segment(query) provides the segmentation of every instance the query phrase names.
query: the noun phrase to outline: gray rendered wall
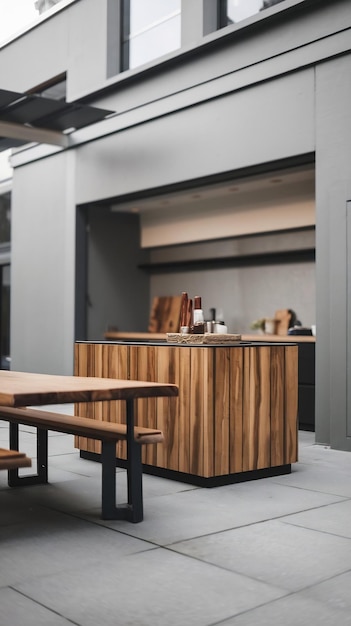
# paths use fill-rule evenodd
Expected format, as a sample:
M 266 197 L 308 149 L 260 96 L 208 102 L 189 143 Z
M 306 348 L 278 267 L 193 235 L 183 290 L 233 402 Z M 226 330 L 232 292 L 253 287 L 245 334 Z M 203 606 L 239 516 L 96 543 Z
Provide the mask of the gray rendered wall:
M 317 226 L 316 240 L 317 248 L 317 333 L 318 339 L 316 347 L 317 366 L 316 375 L 317 386 L 316 411 L 318 418 L 316 425 L 316 441 L 329 443 L 336 448 L 351 450 L 350 415 L 348 400 L 351 396 L 350 359 L 351 350 L 349 270 L 351 263 L 349 202 L 351 198 L 351 176 L 350 172 L 351 154 L 351 55 L 329 61 L 316 68 L 316 192 Z
M 94 143 L 94 150 L 89 143 L 79 148 L 76 183 L 77 203 L 84 203 L 164 186 L 311 152 L 314 148 L 313 108 L 314 104 L 314 69 L 308 69 L 301 72 L 282 77 L 232 93 L 168 115 L 146 120 L 140 125 L 135 125 L 119 133 L 100 139 Z M 119 103 L 116 97 L 115 106 Z
M 75 156 L 72 151 L 67 153 L 17 169 L 12 199 L 12 243 L 11 284 L 11 369 L 16 370 L 61 374 L 71 373 L 73 366 L 75 267 L 75 209 L 74 198 Z
M 73 185 L 62 178 L 68 157 L 55 157 L 16 169 L 14 184 L 13 297 L 12 337 L 14 366 L 71 371 L 73 304 L 73 249 L 71 226 L 75 215 L 74 204 L 112 198 L 116 201 L 126 193 L 145 192 L 152 188 L 300 155 L 316 151 L 317 249 L 317 440 L 350 449 L 346 433 L 347 399 L 351 392 L 346 341 L 348 324 L 346 267 L 348 262 L 346 204 L 350 199 L 350 39 L 351 5 L 350 0 L 294 2 L 287 0 L 284 20 L 275 19 L 260 27 L 248 25 L 237 37 L 235 26 L 209 37 L 204 48 L 169 65 L 165 62 L 153 73 L 136 71 L 134 80 L 131 73 L 115 78 L 115 91 L 100 95 L 91 102 L 119 111 L 116 117 L 77 135 L 77 139 L 92 140 L 102 132 L 107 136 L 77 149 L 77 173 L 74 202 L 71 197 Z M 107 48 L 97 12 L 105 1 L 81 0 L 66 11 L 75 17 L 68 27 L 60 16 L 59 28 L 43 25 L 39 40 L 31 34 L 2 50 L 0 56 L 1 86 L 21 90 L 29 88 L 65 69 L 69 60 L 69 94 L 73 98 L 108 84 L 104 80 L 106 65 L 99 50 Z M 42 235 L 38 233 L 49 207 L 57 207 L 52 217 L 57 237 L 50 250 L 51 227 L 44 220 Z M 42 154 L 39 149 L 27 150 L 27 161 Z M 53 271 L 41 266 L 44 257 L 56 264 Z M 86 59 L 95 56 L 98 62 L 92 62 L 92 74 L 87 71 Z M 79 35 L 87 5 L 89 19 Z M 67 254 L 64 269 L 60 264 L 65 249 Z M 293 6 L 300 4 L 302 14 L 294 12 Z M 46 250 L 47 256 L 41 256 L 35 248 Z M 95 16 L 99 25 L 93 38 Z M 45 345 L 37 351 L 42 338 Z M 35 286 L 29 281 L 36 275 Z
M 233 267 L 161 272 L 154 270 L 151 275 L 150 296 L 175 295 L 187 290 L 190 297 L 201 294 L 204 313 L 208 318 L 210 308 L 214 307 L 222 314 L 230 332 L 251 333 L 250 326 L 253 321 L 265 317 L 274 317 L 276 310 L 286 308 L 294 310 L 303 325 L 309 326 L 315 323 L 315 263 L 310 261 L 268 264 L 258 262 L 251 266 L 240 265 L 240 258 L 238 267 Z M 296 233 L 276 234 L 195 244 L 151 251 L 150 260 L 155 263 L 184 260 L 216 258 L 311 248 L 315 245 L 315 233 L 311 230 Z

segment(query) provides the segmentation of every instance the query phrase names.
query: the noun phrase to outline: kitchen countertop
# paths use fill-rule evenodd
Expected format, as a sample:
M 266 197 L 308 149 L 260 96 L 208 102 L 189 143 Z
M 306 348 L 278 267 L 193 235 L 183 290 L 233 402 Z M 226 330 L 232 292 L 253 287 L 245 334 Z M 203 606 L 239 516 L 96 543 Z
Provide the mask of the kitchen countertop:
M 254 334 L 242 334 L 241 340 L 250 342 L 254 341 L 265 342 L 284 342 L 301 343 L 299 342 L 315 343 L 317 337 L 310 335 L 277 335 L 252 333 Z M 148 341 L 157 340 L 166 340 L 166 333 L 135 332 L 111 331 L 106 331 L 104 335 L 105 340 L 113 341 L 124 340 L 137 341 L 150 340 Z

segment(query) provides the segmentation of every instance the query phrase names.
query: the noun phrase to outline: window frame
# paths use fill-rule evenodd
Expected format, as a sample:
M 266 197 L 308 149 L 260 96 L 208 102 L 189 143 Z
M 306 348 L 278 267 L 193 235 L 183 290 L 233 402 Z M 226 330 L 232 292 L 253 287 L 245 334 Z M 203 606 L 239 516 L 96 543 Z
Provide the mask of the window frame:
M 134 0 L 120 0 L 120 14 L 119 18 L 120 22 L 120 72 L 124 72 L 129 70 L 133 70 L 141 66 L 141 64 L 131 68 L 130 65 L 130 25 L 131 3 Z M 163 56 L 168 53 L 162 53 L 153 59 L 154 60 Z M 181 7 L 180 9 L 180 19 L 181 17 Z M 126 32 L 129 35 L 126 37 Z M 181 6 L 181 0 L 180 1 L 180 8 Z

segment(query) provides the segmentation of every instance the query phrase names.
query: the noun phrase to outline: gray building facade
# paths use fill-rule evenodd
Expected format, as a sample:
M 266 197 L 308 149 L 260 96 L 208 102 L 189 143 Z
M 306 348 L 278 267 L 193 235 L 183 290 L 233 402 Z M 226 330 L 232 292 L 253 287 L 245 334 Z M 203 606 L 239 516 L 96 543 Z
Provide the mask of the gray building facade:
M 347 0 L 286 0 L 218 30 L 218 3 L 205 0 L 183 0 L 171 16 L 179 25 L 179 45 L 161 56 L 123 71 L 120 0 L 77 0 L 0 49 L 1 88 L 25 92 L 65 79 L 67 101 L 80 102 L 112 110 L 115 114 L 101 122 L 70 133 L 67 149 L 42 144 L 25 146 L 13 154 L 11 285 L 11 347 L 12 369 L 70 374 L 73 367 L 73 345 L 76 338 L 99 339 L 110 324 L 125 330 L 146 330 L 152 296 L 174 294 L 184 290 L 202 293 L 206 307 L 221 308 L 230 331 L 247 332 L 251 320 L 285 307 L 294 309 L 305 325 L 316 324 L 316 442 L 351 451 L 351 412 L 348 403 L 351 396 L 350 256 L 351 158 L 351 3 Z M 249 265 L 239 261 L 248 255 L 293 252 L 290 263 Z M 316 263 L 302 254 L 315 247 Z

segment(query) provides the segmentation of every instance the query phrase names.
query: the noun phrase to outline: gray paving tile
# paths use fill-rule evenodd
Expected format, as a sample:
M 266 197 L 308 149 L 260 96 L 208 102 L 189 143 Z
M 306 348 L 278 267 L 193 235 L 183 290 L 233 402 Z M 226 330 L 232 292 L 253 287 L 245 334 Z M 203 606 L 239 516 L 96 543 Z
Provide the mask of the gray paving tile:
M 138 539 L 89 523 L 77 518 L 36 506 L 29 509 L 23 504 L 22 513 L 18 507 L 15 523 L 0 526 L 0 586 L 12 586 L 25 581 L 40 588 L 45 577 L 54 574 L 65 574 L 74 569 L 76 580 L 81 580 L 77 572 L 83 573 L 87 568 L 93 571 L 102 564 L 112 565 L 124 556 L 132 553 L 153 549 L 152 545 Z
M 299 448 L 301 451 L 301 448 L 307 446 L 311 446 L 315 444 L 315 433 L 313 432 L 299 430 L 298 433 L 298 438 Z
M 351 570 L 345 573 L 331 578 L 319 584 L 305 590 L 301 594 L 304 598 L 313 599 L 323 604 L 326 610 L 341 610 L 347 612 L 349 621 L 348 624 L 351 624 L 351 596 L 350 592 L 351 588 Z
M 315 510 L 308 511 L 287 517 L 280 520 L 287 523 L 328 533 L 351 539 L 351 527 L 350 523 L 351 515 L 351 500 L 347 500 L 342 502 L 321 507 Z
M 299 452 L 300 461 L 293 466 L 293 472 L 289 475 L 276 477 L 272 480 L 280 484 L 293 486 L 320 492 L 333 494 L 342 496 L 351 497 L 351 483 L 350 479 L 351 471 L 351 455 L 349 452 L 337 451 L 319 446 L 314 446 L 310 448 L 304 448 Z
M 165 626 L 205 626 L 281 596 L 282 592 L 276 588 L 163 549 L 155 550 L 119 558 L 113 565 L 110 560 L 105 566 L 101 563 L 94 568 L 87 568 L 44 577 L 39 584 L 30 580 L 15 587 L 37 601 L 84 626 L 95 626 L 100 623 L 106 626 Z
M 44 607 L 14 590 L 7 588 L 0 589 L 1 626 L 66 626 L 73 623 L 68 621 L 63 617 Z
M 307 529 L 289 525 L 278 520 L 261 523 L 175 544 L 172 549 L 191 556 L 272 584 L 291 591 L 296 591 L 320 582 L 325 579 L 351 569 L 351 540 Z
M 169 496 L 145 498 L 144 522 L 132 529 L 127 522 L 101 522 L 111 527 L 117 527 L 127 533 L 131 532 L 136 536 L 164 545 L 183 540 L 229 529 L 317 507 L 340 500 L 338 497 L 294 488 L 287 488 L 273 482 L 268 478 L 254 481 L 212 489 L 198 489 L 176 493 Z
M 93 477 L 97 477 L 101 475 L 101 464 L 96 462 L 87 460 L 80 458 L 79 451 L 75 450 L 69 453 L 63 454 L 59 454 L 54 456 L 50 455 L 49 458 L 49 469 L 54 468 L 63 469 L 63 470 L 72 472 L 80 476 Z
M 300 593 L 296 593 L 280 599 L 232 618 L 221 622 L 220 626 L 314 626 L 316 623 L 319 626 L 350 626 L 351 622 L 351 616 L 345 611 L 328 607 L 322 603 L 305 597 Z
M 82 511 L 90 511 L 92 518 L 99 518 L 101 507 L 101 479 L 98 477 L 80 477 L 73 473 L 63 471 L 59 469 L 51 468 L 49 471 L 49 484 L 44 484 L 20 487 L 10 491 L 14 497 L 19 497 L 28 504 L 38 505 L 52 509 L 68 513 L 72 513 Z M 118 475 L 117 501 L 120 503 L 126 502 L 126 480 L 122 473 Z

